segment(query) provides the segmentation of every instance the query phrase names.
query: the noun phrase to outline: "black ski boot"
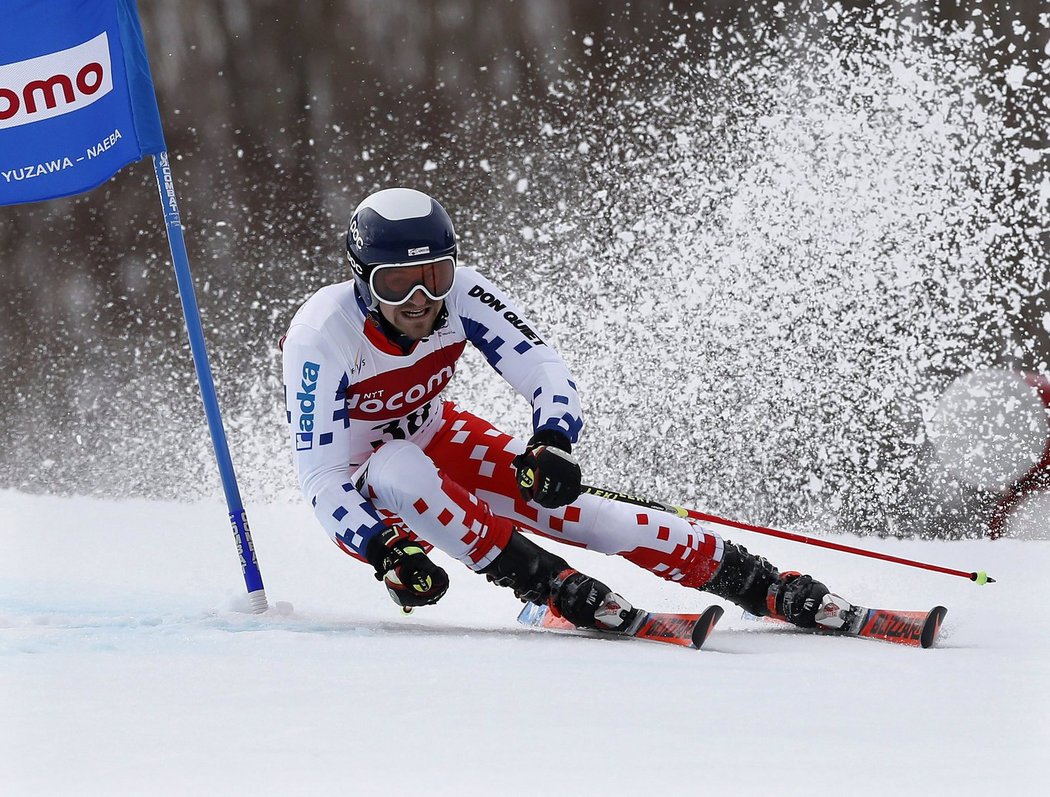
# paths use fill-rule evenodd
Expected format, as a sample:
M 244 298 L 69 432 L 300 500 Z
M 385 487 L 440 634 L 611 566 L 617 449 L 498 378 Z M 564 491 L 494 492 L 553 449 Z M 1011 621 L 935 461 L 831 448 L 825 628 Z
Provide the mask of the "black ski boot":
M 627 628 L 639 613 L 624 599 L 601 582 L 570 567 L 564 559 L 541 548 L 515 528 L 503 550 L 490 564 L 480 571 L 492 583 L 511 588 L 518 599 L 540 605 L 549 604 L 554 612 L 580 627 L 614 630 Z
M 749 553 L 747 549 L 725 540 L 722 560 L 719 568 L 715 575 L 702 589 L 729 600 L 756 616 L 764 616 L 771 613 L 767 602 L 769 590 L 777 581 L 780 575 L 776 568 L 765 559 Z
M 830 591 L 824 584 L 798 572 L 784 572 L 769 589 L 769 604 L 773 614 L 802 628 L 814 628 L 820 619 L 822 626 L 832 626 L 824 616 L 826 599 L 830 595 Z
M 569 567 L 564 559 L 538 546 L 518 530 L 514 528 L 507 544 L 499 555 L 488 565 L 479 572 L 495 585 L 512 588 L 515 596 L 524 602 L 543 604 L 549 599 L 554 578 L 561 572 Z
M 837 627 L 841 622 L 825 614 L 824 607 L 829 591 L 825 585 L 809 576 L 794 571 L 781 573 L 765 559 L 751 554 L 745 548 L 726 541 L 721 565 L 715 576 L 702 589 L 732 601 L 755 616 L 774 616 L 805 628 L 813 628 L 817 623 L 829 627 Z M 839 604 L 850 605 L 839 597 Z
M 642 612 L 633 608 L 631 604 L 600 581 L 568 567 L 555 577 L 549 602 L 553 611 L 579 627 L 623 631 L 630 628 L 632 623 Z

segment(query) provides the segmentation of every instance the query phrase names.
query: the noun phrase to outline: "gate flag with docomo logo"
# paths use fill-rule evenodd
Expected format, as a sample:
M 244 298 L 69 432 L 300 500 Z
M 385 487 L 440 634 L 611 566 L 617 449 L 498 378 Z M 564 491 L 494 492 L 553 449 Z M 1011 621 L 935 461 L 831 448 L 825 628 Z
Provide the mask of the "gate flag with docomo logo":
M 0 20 L 0 205 L 34 202 L 85 192 L 102 184 L 127 164 L 166 149 L 137 9 L 133 0 L 4 0 Z
M 250 611 L 262 613 L 268 604 L 224 429 L 193 284 L 171 168 L 135 0 L 0 0 L 0 206 L 36 202 L 86 192 L 100 185 L 129 163 L 151 154 L 161 200 L 161 208 L 192 355 L 246 588 Z

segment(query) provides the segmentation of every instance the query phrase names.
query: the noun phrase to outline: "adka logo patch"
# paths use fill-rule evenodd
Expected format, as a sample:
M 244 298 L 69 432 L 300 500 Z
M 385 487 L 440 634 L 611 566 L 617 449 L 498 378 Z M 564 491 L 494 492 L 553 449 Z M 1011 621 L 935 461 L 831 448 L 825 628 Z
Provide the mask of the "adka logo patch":
M 316 404 L 316 392 L 319 375 L 320 365 L 306 360 L 303 366 L 300 389 L 296 395 L 298 406 L 299 421 L 298 426 L 299 430 L 296 434 L 296 451 L 310 450 L 313 446 Z
M 108 36 L 104 31 L 89 41 L 71 48 L 23 61 L 0 66 L 0 129 L 16 127 L 70 113 L 92 104 L 114 90 Z

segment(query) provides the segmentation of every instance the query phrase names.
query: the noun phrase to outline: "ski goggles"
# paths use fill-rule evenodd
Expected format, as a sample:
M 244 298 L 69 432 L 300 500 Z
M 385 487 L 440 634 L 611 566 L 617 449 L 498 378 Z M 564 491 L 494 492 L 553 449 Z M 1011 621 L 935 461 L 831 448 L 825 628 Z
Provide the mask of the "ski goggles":
M 420 290 L 432 300 L 437 301 L 445 298 L 451 291 L 454 282 L 456 263 L 454 257 L 446 256 L 434 260 L 408 263 L 376 265 L 369 277 L 369 286 L 372 296 L 386 304 L 397 306 L 406 303 L 416 291 Z

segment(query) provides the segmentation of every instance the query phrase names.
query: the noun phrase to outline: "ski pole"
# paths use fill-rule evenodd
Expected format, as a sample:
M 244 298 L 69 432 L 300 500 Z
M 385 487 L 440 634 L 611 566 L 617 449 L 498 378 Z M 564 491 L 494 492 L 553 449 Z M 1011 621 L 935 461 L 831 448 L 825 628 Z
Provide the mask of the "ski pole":
M 650 509 L 672 513 L 687 519 L 708 522 L 829 549 L 873 558 L 965 578 L 980 585 L 996 582 L 985 571 L 967 572 L 858 548 L 802 535 L 727 519 L 701 512 L 619 492 L 583 485 L 582 492 L 588 494 Z

